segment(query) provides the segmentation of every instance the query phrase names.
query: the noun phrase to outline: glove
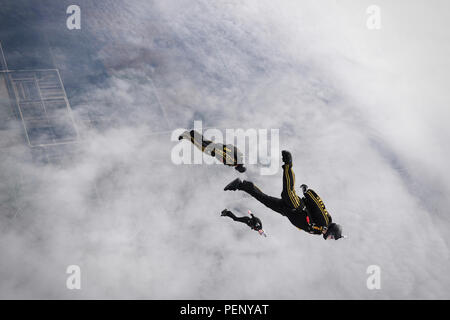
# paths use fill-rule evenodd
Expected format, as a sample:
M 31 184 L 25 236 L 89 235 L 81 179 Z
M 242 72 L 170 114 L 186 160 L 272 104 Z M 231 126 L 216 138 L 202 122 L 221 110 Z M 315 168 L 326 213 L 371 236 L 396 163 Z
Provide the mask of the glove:
M 285 150 L 283 150 L 282 153 L 282 161 L 286 164 L 292 164 L 292 157 L 290 152 Z
M 308 187 L 306 184 L 302 184 L 300 187 L 303 193 L 305 193 L 307 191 Z

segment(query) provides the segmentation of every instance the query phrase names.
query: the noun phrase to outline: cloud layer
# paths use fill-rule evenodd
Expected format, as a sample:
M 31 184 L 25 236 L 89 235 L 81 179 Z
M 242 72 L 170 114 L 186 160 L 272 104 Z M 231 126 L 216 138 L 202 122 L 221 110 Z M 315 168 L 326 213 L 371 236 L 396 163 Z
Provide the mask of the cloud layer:
M 84 130 L 83 141 L 65 166 L 40 165 L 30 161 L 26 146 L 10 143 L 0 157 L 1 182 L 0 291 L 1 298 L 101 298 L 354 299 L 449 298 L 447 215 L 449 181 L 446 168 L 448 103 L 450 98 L 444 87 L 448 76 L 448 27 L 443 15 L 448 6 L 443 0 L 429 9 L 423 1 L 378 2 L 382 12 L 382 30 L 370 32 L 365 25 L 367 2 L 333 1 L 317 2 L 229 1 L 216 3 L 178 0 L 153 3 L 133 1 L 103 4 L 81 3 L 86 28 L 95 43 L 101 43 L 91 61 L 101 61 L 108 73 L 101 82 L 84 84 L 81 92 L 70 91 L 73 112 L 80 120 L 87 111 L 96 110 L 114 120 L 108 130 Z M 350 239 L 332 242 L 300 232 L 285 219 L 240 193 L 223 193 L 223 186 L 239 173 L 222 166 L 176 166 L 170 162 L 170 129 L 193 126 L 193 120 L 203 120 L 205 126 L 280 129 L 280 147 L 292 151 L 297 184 L 306 183 L 322 196 L 335 222 L 342 224 Z M 250 208 L 262 221 L 270 237 L 264 238 L 219 216 L 224 207 L 244 213 Z M 251 167 L 244 177 L 255 182 L 266 193 L 278 197 L 282 188 L 281 174 L 260 177 L 258 167 Z M 82 291 L 69 291 L 65 287 L 67 265 L 78 264 L 82 271 Z M 367 266 L 379 264 L 382 274 L 382 290 L 367 290 Z M 55 63 L 69 79 L 66 51 L 77 49 L 60 46 L 53 48 Z

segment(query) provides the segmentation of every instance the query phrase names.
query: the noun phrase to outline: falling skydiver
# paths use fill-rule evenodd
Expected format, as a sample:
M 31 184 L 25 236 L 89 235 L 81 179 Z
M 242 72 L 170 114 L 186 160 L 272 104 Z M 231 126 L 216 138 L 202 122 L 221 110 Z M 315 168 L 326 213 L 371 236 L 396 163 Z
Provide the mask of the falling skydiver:
M 260 219 L 258 217 L 254 216 L 252 212 L 249 209 L 249 213 L 251 216 L 251 218 L 246 216 L 241 217 L 237 217 L 234 213 L 227 209 L 225 209 L 221 212 L 221 216 L 227 216 L 234 220 L 234 221 L 241 222 L 247 225 L 253 230 L 257 231 L 259 234 L 264 236 L 265 237 L 267 236 L 264 231 L 262 227 L 262 223 Z
M 246 171 L 246 169 L 243 165 L 243 154 L 234 146 L 229 144 L 225 145 L 220 143 L 215 143 L 211 141 L 204 139 L 203 135 L 194 130 L 189 131 L 185 131 L 182 135 L 179 136 L 179 140 L 185 139 L 191 141 L 198 149 L 207 154 L 216 158 L 225 165 L 234 167 L 238 172 L 242 173 Z
M 229 190 L 233 191 L 238 190 L 244 191 L 256 199 L 267 207 L 287 217 L 293 225 L 300 229 L 312 234 L 323 235 L 324 240 L 337 239 L 344 237 L 342 234 L 342 226 L 332 222 L 332 218 L 320 197 L 314 191 L 303 184 L 301 188 L 303 192 L 303 197 L 301 198 L 297 195 L 294 188 L 295 182 L 295 176 L 292 170 L 292 155 L 287 151 L 282 151 L 282 157 L 284 164 L 282 167 L 284 171 L 283 176 L 283 189 L 281 195 L 281 199 L 269 196 L 265 194 L 250 181 L 242 181 L 238 178 L 229 183 L 224 189 L 225 191 Z

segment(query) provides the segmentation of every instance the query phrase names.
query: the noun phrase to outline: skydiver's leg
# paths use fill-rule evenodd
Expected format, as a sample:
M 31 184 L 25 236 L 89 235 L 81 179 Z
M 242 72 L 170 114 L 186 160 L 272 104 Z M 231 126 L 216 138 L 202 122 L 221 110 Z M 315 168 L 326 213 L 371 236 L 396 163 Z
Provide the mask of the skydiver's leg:
M 243 155 L 235 146 L 229 145 L 218 144 L 214 144 L 214 150 L 215 154 L 211 154 L 214 156 L 225 165 L 234 167 L 238 172 L 242 173 L 246 171 L 246 169 L 243 164 Z M 211 149 L 212 144 L 209 148 Z
M 251 219 L 251 218 L 243 216 L 244 217 L 238 217 L 234 215 L 234 213 L 228 210 L 224 210 L 223 213 L 223 215 L 225 215 L 229 217 L 235 221 L 244 223 L 248 225 L 248 223 Z
M 203 135 L 202 135 L 194 130 L 191 130 L 189 133 L 190 139 L 193 144 L 199 149 L 202 151 L 205 151 L 205 147 L 206 148 L 213 142 L 203 138 Z
M 210 140 L 206 140 L 202 135 L 194 130 L 191 130 L 190 133 L 191 142 L 199 149 L 203 152 L 216 158 L 223 163 L 227 165 L 234 165 L 234 159 L 229 155 L 227 151 L 228 151 L 227 147 L 220 143 L 214 143 Z
M 275 197 L 269 196 L 264 193 L 250 181 L 246 181 L 244 180 L 239 187 L 239 190 L 242 190 L 246 192 L 263 204 L 267 207 L 283 215 L 284 217 L 283 208 L 283 200 Z
M 294 188 L 295 184 L 295 175 L 292 170 L 292 164 L 285 164 L 282 166 L 283 170 L 283 190 L 281 196 L 285 204 L 290 208 L 296 208 L 300 206 L 300 199 L 297 195 Z

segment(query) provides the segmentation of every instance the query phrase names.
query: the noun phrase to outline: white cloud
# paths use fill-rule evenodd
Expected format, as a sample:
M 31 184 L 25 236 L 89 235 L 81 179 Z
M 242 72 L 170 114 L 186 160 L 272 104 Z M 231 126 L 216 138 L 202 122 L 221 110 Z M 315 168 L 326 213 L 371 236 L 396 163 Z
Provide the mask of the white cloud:
M 383 28 L 378 32 L 365 29 L 365 4 L 346 1 L 304 2 L 238 1 L 214 4 L 207 1 L 164 1 L 156 5 L 129 2 L 123 11 L 120 4 L 93 13 L 106 16 L 94 36 L 115 39 L 115 44 L 105 47 L 100 55 L 114 68 L 106 88 L 92 88 L 74 108 L 79 111 L 94 106 L 111 111 L 126 124 L 105 132 L 91 132 L 72 165 L 63 169 L 39 167 L 23 160 L 21 147 L 1 155 L 2 187 L 13 184 L 19 171 L 32 182 L 15 200 L 13 195 L 6 200 L 19 208 L 16 216 L 1 215 L 0 268 L 1 297 L 50 298 L 321 298 L 329 299 L 448 298 L 448 240 L 441 234 L 450 225 L 444 216 L 449 186 L 445 167 L 448 93 L 442 87 L 448 71 L 447 21 L 441 20 L 444 10 L 426 9 L 423 1 L 391 3 L 380 1 Z M 341 223 L 350 239 L 329 243 L 295 229 L 288 221 L 240 193 L 223 193 L 223 186 L 238 173 L 222 166 L 175 166 L 170 163 L 170 134 L 151 135 L 157 123 L 167 125 L 163 110 L 172 126 L 189 126 L 201 116 L 207 125 L 280 129 L 281 147 L 293 151 L 297 185 L 305 182 L 322 196 L 335 222 Z M 218 215 L 223 208 L 251 209 L 262 221 L 270 237 L 264 238 Z M 281 175 L 259 177 L 251 167 L 246 176 L 274 197 L 281 192 Z M 65 268 L 72 263 L 82 266 L 82 291 L 76 292 L 65 290 Z M 376 292 L 366 289 L 366 268 L 375 263 L 382 269 L 382 291 Z M 154 100 L 152 78 L 161 101 Z

